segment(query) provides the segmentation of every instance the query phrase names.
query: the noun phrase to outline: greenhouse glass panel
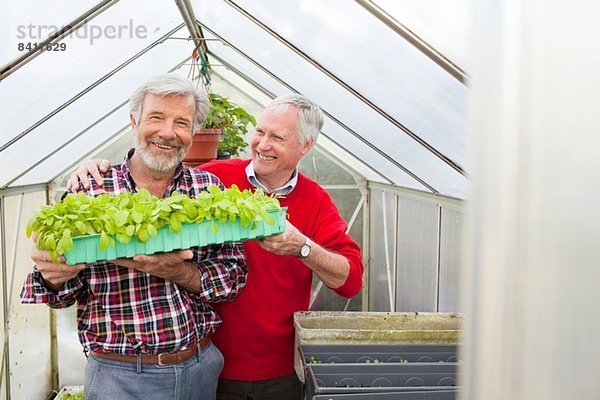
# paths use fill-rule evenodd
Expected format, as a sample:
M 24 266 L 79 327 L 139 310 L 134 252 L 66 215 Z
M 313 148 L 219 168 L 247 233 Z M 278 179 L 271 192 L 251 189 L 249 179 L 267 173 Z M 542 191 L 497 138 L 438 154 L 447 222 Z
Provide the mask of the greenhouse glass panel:
M 468 34 L 470 22 L 469 23 L 470 8 L 468 0 L 454 0 L 450 2 L 446 0 L 430 0 L 426 1 L 416 0 L 371 0 L 378 6 L 438 51 L 451 61 L 463 69 L 468 67 L 467 47 L 469 39 Z
M 361 203 L 362 196 L 358 187 L 353 189 L 343 189 L 327 188 L 343 219 L 350 224 L 352 222 L 349 233 L 352 238 L 363 248 L 363 230 L 362 205 L 359 209 L 358 218 L 352 219 L 353 214 Z M 362 308 L 362 291 L 357 295 L 350 299 L 345 298 L 340 296 L 320 283 L 320 281 L 315 275 L 313 278 L 313 290 L 317 289 L 319 292 L 313 292 L 314 299 L 312 302 L 310 309 L 316 311 L 326 310 L 339 311 L 360 311 Z M 318 165 L 323 169 L 331 169 L 337 171 L 329 176 L 322 174 L 314 174 L 314 170 L 309 166 L 310 160 L 306 163 L 304 167 L 301 164 L 301 171 L 314 179 L 318 179 L 319 183 L 327 185 L 323 182 L 332 179 L 340 182 L 344 180 L 343 175 L 346 174 L 346 179 L 354 179 L 325 157 L 321 155 L 315 154 L 319 161 Z
M 67 385 L 81 385 L 84 381 L 84 375 L 87 362 L 86 357 L 82 355 L 83 350 L 78 338 L 76 307 L 69 307 L 71 308 L 55 310 L 56 322 L 56 330 L 58 353 L 58 363 L 60 386 Z
M 437 311 L 438 248 L 438 207 L 435 202 L 413 196 L 402 194 L 399 197 L 398 224 L 398 239 L 395 245 L 398 253 L 396 275 L 397 286 L 396 311 L 414 311 L 433 312 Z
M 2 132 L 2 143 L 6 142 L 6 136 L 10 131 L 12 137 L 28 128 L 32 121 L 38 121 L 114 69 L 137 53 L 163 37 L 165 33 L 181 23 L 181 18 L 174 6 L 169 4 L 162 7 L 142 7 L 136 1 L 119 3 L 93 19 L 93 26 L 98 28 L 117 27 L 126 23 L 131 25 L 133 30 L 140 32 L 132 37 L 122 29 L 120 38 L 117 33 L 96 37 L 80 37 L 76 34 L 63 40 L 68 48 L 63 52 L 45 52 L 0 83 L 0 103 L 9 105 L 0 114 L 8 123 L 12 130 Z M 28 112 L 28 118 L 22 118 L 22 111 Z M 20 109 L 25 103 L 28 110 Z M 106 54 L 111 54 L 110 60 L 106 59 Z M 135 15 L 135 20 L 131 20 L 131 15 Z
M 227 5 L 219 5 L 211 3 L 211 7 L 202 9 L 197 13 L 198 19 L 208 27 L 207 31 L 218 28 L 220 35 L 230 44 L 225 48 L 216 42 L 209 42 L 209 50 L 223 59 L 230 56 L 236 47 L 243 47 L 246 58 L 252 60 L 259 65 L 268 66 L 268 71 L 262 70 L 262 74 L 267 73 L 287 84 L 286 92 L 290 90 L 296 90 L 317 101 L 322 108 L 334 118 L 344 122 L 346 127 L 353 132 L 357 132 L 358 137 L 352 138 L 347 133 L 341 139 L 333 139 L 343 147 L 350 148 L 345 142 L 353 139 L 364 148 L 365 144 L 393 164 L 398 162 L 417 178 L 431 186 L 433 191 L 458 197 L 463 197 L 467 179 L 449 166 L 439 158 L 409 137 L 399 128 L 356 97 L 352 95 L 324 73 L 278 41 Z M 241 68 L 239 63 L 227 62 L 242 71 L 246 76 L 256 80 L 257 73 Z M 428 116 L 422 122 L 432 119 Z M 252 69 L 257 70 L 258 66 L 254 65 Z M 359 156 L 370 161 L 368 157 Z M 378 164 L 369 162 L 371 166 Z
M 5 197 L 0 194 L 0 260 L 4 260 L 6 255 L 5 248 L 5 244 L 6 240 L 4 232 L 7 218 L 14 210 L 7 210 L 6 205 Z M 6 396 L 4 388 L 6 387 L 6 377 L 8 376 L 7 359 L 8 353 L 3 345 L 0 350 L 0 368 L 2 372 L 0 375 L 0 386 L 3 390 L 0 390 L 0 399 L 4 400 Z M 0 304 L 2 312 L 0 314 L 0 321 L 2 328 L 0 331 L 0 340 L 2 344 L 4 344 L 6 339 L 6 334 L 5 330 L 7 320 L 5 311 L 6 307 L 5 305 L 4 296 L 0 296 Z M 4 261 L 1 261 L 0 265 L 3 270 L 0 273 L 0 289 L 3 293 L 7 293 L 5 278 L 4 267 Z
M 26 275 L 31 269 L 33 264 L 30 258 L 33 241 L 25 236 L 25 228 L 27 221 L 42 205 L 46 204 L 46 191 L 35 191 L 22 194 L 3 197 L 4 216 L 2 227 L 4 235 L 3 242 L 3 277 L 7 278 L 2 283 L 2 291 L 7 298 L 3 308 L 8 312 L 9 327 L 8 338 L 8 349 L 2 348 L 2 355 L 5 356 L 4 351 L 8 351 L 11 394 L 8 398 L 19 399 L 28 399 L 45 398 L 51 387 L 51 377 L 50 346 L 51 337 L 49 311 L 47 307 L 35 306 L 27 304 L 21 304 L 19 295 Z
M 3 2 L 3 11 L 0 15 L 0 32 L 4 33 L 1 37 L 9 39 L 0 41 L 0 66 L 5 65 L 26 53 L 25 47 L 29 44 L 34 45 L 43 41 L 50 35 L 96 5 L 99 0 L 83 0 L 75 2 L 68 0 L 55 0 L 49 5 L 32 1 L 9 1 Z
M 317 148 L 333 157 L 343 163 L 357 175 L 361 176 L 364 180 L 384 183 L 389 183 L 393 182 L 371 167 L 343 149 L 330 139 L 324 135 L 320 135 L 317 144 Z M 411 178 L 406 175 L 406 184 L 412 184 L 417 183 Z
M 182 40 L 166 40 L 128 65 L 100 84 L 82 98 L 66 107 L 58 114 L 3 151 L 3 161 L 7 163 L 7 169 L 0 172 L 1 181 L 3 185 L 30 169 L 28 173 L 14 182 L 12 186 L 46 181 L 52 179 L 67 166 L 85 156 L 97 146 L 110 138 L 116 133 L 129 125 L 128 99 L 131 94 L 145 79 L 154 74 L 168 71 L 188 57 L 192 48 L 189 42 Z M 186 77 L 188 71 L 182 69 L 178 73 Z M 42 141 L 45 146 L 37 146 Z M 51 155 L 56 148 L 56 153 Z
M 449 158 L 460 165 L 464 164 L 465 157 L 464 150 L 466 127 L 466 89 L 463 85 L 362 7 L 356 2 L 341 0 L 328 1 L 310 0 L 289 3 L 273 0 L 258 3 L 250 0 L 239 0 L 236 4 L 283 37 L 355 90 L 406 126 Z
M 256 72 L 266 80 L 260 84 L 254 81 L 246 80 L 245 76 L 239 75 L 223 64 L 219 63 L 223 61 L 220 57 L 212 62 L 211 92 L 222 93 L 235 100 L 257 118 L 271 98 L 265 94 L 267 83 L 275 83 L 271 89 L 276 90 L 281 86 L 281 93 L 287 93 L 288 91 L 265 73 L 257 68 Z M 338 130 L 342 135 L 344 130 L 340 125 L 326 117 L 325 133 L 320 135 L 316 147 L 323 150 L 330 156 L 342 162 L 357 175 L 361 176 L 366 180 L 384 183 L 391 183 L 392 181 L 354 155 L 344 149 L 330 139 L 327 132 Z M 395 183 L 421 190 L 427 190 L 424 186 L 420 185 L 408 175 L 394 171 Z M 226 61 L 235 63 L 240 68 L 253 66 L 236 54 L 232 52 L 233 61 Z M 242 101 L 246 97 L 252 98 L 256 103 Z M 232 90 L 236 93 L 236 97 L 228 95 Z M 256 104 L 261 104 L 258 110 Z
M 455 312 L 460 311 L 459 305 L 460 271 L 461 265 L 464 265 L 463 252 L 463 241 L 464 219 L 463 212 L 460 208 L 447 206 L 442 205 L 441 216 L 440 248 L 439 289 L 438 312 Z
M 320 144 L 324 139 L 333 140 L 338 148 L 345 154 L 353 154 L 359 160 L 367 164 L 372 170 L 385 179 L 401 186 L 427 191 L 428 189 L 371 148 L 365 147 L 363 143 L 351 134 L 339 123 L 326 116 L 323 133 L 319 139 Z M 211 41 L 211 51 L 212 57 L 219 65 L 213 69 L 219 71 L 226 66 L 235 65 L 236 70 L 240 71 L 249 80 L 266 92 L 274 96 L 291 92 L 282 82 L 246 59 L 227 46 L 223 46 Z M 381 177 L 375 180 L 380 181 Z
M 242 10 L 249 12 L 304 53 L 355 91 L 399 122 L 406 126 L 443 154 L 461 166 L 464 161 L 464 141 L 466 106 L 466 88 L 449 75 L 444 70 L 366 11 L 355 2 L 330 1 L 332 2 L 307 1 L 291 4 L 272 1 L 268 7 L 259 6 L 254 2 L 237 2 Z M 353 60 L 340 64 L 339 60 Z
M 180 17 L 174 4 L 149 8 L 139 2 L 120 2 L 92 20 L 96 27 L 118 27 L 129 23 L 137 33 L 130 37 L 123 28 L 120 37 L 113 31 L 98 38 L 89 36 L 82 38 L 75 36 L 64 39 L 68 49 L 62 52 L 46 52 L 0 82 L 0 103 L 7 105 L 0 110 L 0 116 L 8 128 L 0 132 L 0 146 L 5 146 L 12 140 L 17 140 L 1 151 L 10 163 L 11 171 L 3 171 L 1 181 L 4 185 L 9 177 L 14 177 L 26 167 L 38 161 L 50 151 L 63 143 L 66 139 L 47 127 L 52 120 L 59 120 L 68 134 L 66 141 L 75 133 L 69 130 L 74 125 L 85 126 L 77 120 L 99 118 L 91 115 L 98 111 L 91 109 L 91 98 L 97 99 L 100 83 L 110 75 L 111 71 L 130 59 L 137 53 L 160 41 L 173 27 L 181 25 Z M 162 66 L 168 63 L 171 67 L 191 53 L 192 47 L 184 40 L 177 44 L 157 45 L 157 47 L 179 47 L 177 59 L 162 60 Z M 149 63 L 130 76 L 131 82 L 140 83 L 141 78 L 160 71 L 157 65 Z M 72 107 L 76 103 L 85 103 L 86 108 L 67 117 L 61 112 L 53 116 L 53 112 L 61 111 L 61 107 Z M 107 100 L 110 105 L 119 104 L 116 100 Z M 81 93 L 89 88 L 93 90 L 86 94 Z M 111 54 L 110 60 L 106 59 L 106 54 Z M 114 96 L 121 101 L 117 91 Z M 64 103 L 77 99 L 70 105 Z M 154 59 L 145 59 L 148 63 Z
M 255 117 L 258 117 L 260 112 L 271 99 L 271 96 L 268 95 L 258 87 L 246 80 L 244 76 L 240 75 L 234 70 L 230 69 L 224 65 L 218 63 L 218 59 L 211 62 L 212 70 L 209 90 L 217 93 L 233 91 L 236 94 L 228 94 L 228 97 L 233 98 L 238 102 L 238 97 L 247 97 L 251 99 L 259 105 L 259 109 L 252 112 Z M 244 108 L 249 110 L 252 106 L 248 104 L 243 104 Z
M 300 169 L 303 174 L 318 182 L 322 185 L 348 185 L 357 186 L 354 177 L 319 152 L 312 151 L 300 161 Z M 348 209 L 353 208 L 354 207 L 348 207 Z
M 369 218 L 369 234 L 370 238 L 368 291 L 369 295 L 368 311 L 395 311 L 396 275 L 396 253 L 395 246 L 396 240 L 397 206 L 397 195 L 380 189 L 371 189 L 369 199 L 370 203 Z

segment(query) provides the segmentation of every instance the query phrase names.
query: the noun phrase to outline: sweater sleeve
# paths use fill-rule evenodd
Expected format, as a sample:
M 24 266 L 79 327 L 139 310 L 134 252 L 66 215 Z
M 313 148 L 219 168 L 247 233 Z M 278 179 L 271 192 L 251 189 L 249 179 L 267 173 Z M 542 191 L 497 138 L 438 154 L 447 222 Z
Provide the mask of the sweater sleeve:
M 311 239 L 327 250 L 342 255 L 348 260 L 350 267 L 349 274 L 344 284 L 337 288 L 329 288 L 339 295 L 348 298 L 353 297 L 359 293 L 362 287 L 363 277 L 363 266 L 361 252 L 359 245 L 346 233 L 347 228 L 347 224 L 340 215 L 337 208 L 328 193 L 324 191 L 319 206 L 319 211 L 316 216 L 316 219 L 312 225 Z

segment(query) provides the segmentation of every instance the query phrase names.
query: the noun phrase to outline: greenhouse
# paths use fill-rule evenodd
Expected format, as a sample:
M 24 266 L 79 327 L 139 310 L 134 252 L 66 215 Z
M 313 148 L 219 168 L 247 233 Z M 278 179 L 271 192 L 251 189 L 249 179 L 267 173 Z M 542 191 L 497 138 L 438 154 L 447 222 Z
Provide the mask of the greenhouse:
M 600 338 L 600 279 L 598 191 L 593 188 L 599 177 L 600 89 L 600 26 L 596 21 L 600 6 L 589 0 L 570 5 L 538 1 L 294 0 L 180 0 L 170 1 L 106 0 L 34 2 L 7 1 L 1 14 L 0 107 L 0 241 L 2 304 L 0 399 L 43 400 L 83 387 L 87 360 L 79 340 L 76 306 L 60 309 L 21 303 L 21 287 L 34 264 L 31 258 L 34 242 L 25 234 L 28 221 L 42 206 L 60 203 L 70 175 L 87 159 L 106 159 L 117 165 L 134 144 L 128 98 L 145 79 L 165 72 L 191 79 L 199 89 L 231 100 L 257 119 L 272 99 L 295 92 L 318 104 L 325 120 L 314 148 L 302 158 L 297 170 L 327 190 L 348 226 L 347 232 L 360 247 L 364 270 L 361 293 L 348 299 L 334 292 L 314 274 L 307 321 L 295 320 L 300 342 L 313 314 L 325 332 L 330 316 L 336 328 L 376 332 L 353 343 L 358 346 L 416 344 L 379 338 L 402 329 L 403 320 L 452 319 L 452 328 L 425 326 L 415 329 L 452 330 L 455 350 L 443 376 L 453 376 L 451 385 L 421 383 L 414 394 L 405 388 L 385 390 L 386 384 L 356 391 L 325 390 L 327 385 L 303 375 L 303 399 L 600 399 L 600 385 L 594 365 L 600 354 L 594 340 Z M 404 364 L 380 365 L 382 375 L 393 377 Z M 252 158 L 251 146 L 243 145 L 236 157 Z M 248 123 L 243 140 L 248 144 L 255 128 Z M 304 368 L 304 373 L 317 374 L 325 365 Z M 422 390 L 427 386 L 443 386 L 443 390 Z

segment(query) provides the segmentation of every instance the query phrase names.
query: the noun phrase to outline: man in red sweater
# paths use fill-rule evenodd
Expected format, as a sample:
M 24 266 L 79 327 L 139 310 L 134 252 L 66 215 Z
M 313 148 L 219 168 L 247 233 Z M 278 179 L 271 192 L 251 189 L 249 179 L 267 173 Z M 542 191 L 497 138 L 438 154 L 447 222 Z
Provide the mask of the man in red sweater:
M 294 371 L 294 335 L 293 316 L 294 312 L 308 309 L 313 273 L 327 286 L 340 295 L 350 299 L 361 291 L 363 268 L 359 246 L 346 233 L 347 227 L 328 193 L 318 184 L 298 171 L 298 163 L 312 148 L 323 125 L 323 114 L 316 105 L 301 95 L 293 94 L 276 98 L 264 110 L 250 143 L 252 159 L 247 160 L 235 159 L 204 164 L 199 167 L 218 176 L 226 187 L 236 184 L 240 189 L 262 188 L 265 192 L 282 194 L 280 201 L 290 215 L 283 234 L 244 243 L 248 268 L 247 286 L 234 302 L 218 304 L 214 307 L 224 321 L 211 338 L 224 355 L 225 364 L 219 380 L 218 399 L 284 400 L 301 398 L 301 385 Z M 86 183 L 88 172 L 99 181 L 98 168 L 105 169 L 109 164 L 105 159 L 87 163 L 72 175 L 69 185 L 80 179 Z

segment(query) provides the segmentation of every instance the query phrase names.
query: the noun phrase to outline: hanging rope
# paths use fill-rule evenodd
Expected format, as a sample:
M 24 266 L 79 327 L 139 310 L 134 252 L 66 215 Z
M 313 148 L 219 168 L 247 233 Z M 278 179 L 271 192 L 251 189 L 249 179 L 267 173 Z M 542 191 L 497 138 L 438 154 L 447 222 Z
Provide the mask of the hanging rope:
M 191 60 L 190 69 L 188 73 L 188 78 L 196 82 L 196 84 L 204 89 L 206 93 L 210 93 L 210 64 L 208 63 L 208 59 L 204 53 L 199 50 L 202 45 L 200 42 L 193 50 Z

